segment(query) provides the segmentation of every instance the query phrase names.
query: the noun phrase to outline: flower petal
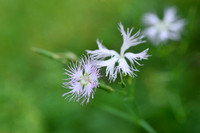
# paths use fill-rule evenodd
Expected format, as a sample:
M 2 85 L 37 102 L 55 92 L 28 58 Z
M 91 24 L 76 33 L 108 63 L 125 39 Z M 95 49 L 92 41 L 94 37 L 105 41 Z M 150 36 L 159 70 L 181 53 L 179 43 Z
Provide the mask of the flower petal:
M 122 72 L 126 77 L 127 74 L 131 76 L 133 75 L 133 70 L 132 72 L 131 68 L 126 61 L 125 58 L 121 58 L 118 60 L 119 66 L 118 67 L 118 71 L 122 71 Z
M 171 8 L 166 9 L 164 13 L 164 19 L 163 17 L 164 22 L 172 22 L 176 20 L 176 8 L 175 7 L 171 7 Z
M 109 59 L 104 61 L 100 61 L 98 65 L 101 67 L 106 67 L 106 76 L 109 76 L 109 80 L 113 80 L 114 81 L 116 79 L 117 75 L 117 73 L 115 65 L 119 58 L 115 56 L 113 57 L 112 57 Z
M 183 19 L 176 21 L 170 24 L 169 29 L 170 31 L 177 32 L 181 32 L 182 31 L 184 26 L 185 26 L 186 23 L 184 19 Z
M 103 46 L 101 42 L 100 43 L 98 39 L 97 42 L 99 49 L 93 51 L 89 50 L 86 50 L 87 53 L 91 55 L 94 59 L 103 59 L 110 56 L 117 55 L 119 54 L 116 52 L 117 51 L 107 49 L 105 46 Z
M 92 89 L 94 88 L 94 89 L 97 89 L 93 87 L 95 86 L 92 86 L 94 85 L 90 83 L 88 84 L 84 87 L 83 94 L 83 100 L 82 105 L 86 100 L 86 103 L 88 103 L 91 96 L 92 96 L 92 100 L 93 99 L 95 92 L 96 91 Z
M 159 39 L 164 42 L 166 42 L 168 40 L 169 36 L 169 32 L 165 30 L 161 31 L 159 35 Z
M 169 35 L 169 38 L 173 40 L 180 40 L 181 37 L 179 33 L 173 32 L 172 31 Z
M 76 98 L 78 98 L 77 101 L 78 101 L 80 96 L 81 96 L 83 90 L 83 86 L 78 82 L 76 82 L 70 85 L 72 86 L 68 87 L 68 88 L 72 90 L 62 95 L 64 96 L 68 95 L 69 96 L 65 97 L 65 99 L 71 96 L 72 97 L 68 100 L 71 101 L 72 99 L 76 100 Z
M 122 24 L 120 22 L 119 25 L 119 29 L 121 33 L 121 34 L 123 37 L 123 43 L 121 48 L 120 55 L 122 56 L 127 49 L 133 46 L 135 46 L 141 43 L 143 43 L 146 41 L 142 41 L 142 40 L 144 36 L 140 36 L 140 31 L 139 31 L 133 35 L 131 37 L 131 34 L 133 30 L 133 28 L 129 30 L 129 28 L 127 29 L 127 33 L 126 33 Z
M 72 64 L 68 65 L 68 69 L 65 69 L 66 73 L 65 74 L 71 77 L 68 78 L 71 80 L 78 81 L 83 72 L 83 68 L 82 70 L 81 65 L 80 63 L 78 67 L 77 62 L 76 63 L 72 62 Z
M 142 65 L 136 61 L 138 60 L 147 59 L 149 58 L 147 57 L 151 56 L 147 54 L 148 49 L 149 50 L 147 47 L 147 49 L 139 53 L 135 54 L 128 52 L 125 54 L 125 56 L 130 62 L 133 67 L 131 67 L 135 70 L 137 70 L 135 66 L 135 63 L 139 64 L 137 65 Z
M 147 25 L 153 25 L 157 24 L 160 20 L 157 15 L 156 15 L 152 13 L 148 13 L 144 15 L 143 19 L 143 23 Z
M 158 30 L 155 28 L 157 27 L 151 26 L 147 28 L 143 31 L 143 33 L 146 37 L 147 36 L 150 41 L 154 42 L 155 46 L 157 44 L 157 40 L 158 36 L 157 38 L 158 34 Z

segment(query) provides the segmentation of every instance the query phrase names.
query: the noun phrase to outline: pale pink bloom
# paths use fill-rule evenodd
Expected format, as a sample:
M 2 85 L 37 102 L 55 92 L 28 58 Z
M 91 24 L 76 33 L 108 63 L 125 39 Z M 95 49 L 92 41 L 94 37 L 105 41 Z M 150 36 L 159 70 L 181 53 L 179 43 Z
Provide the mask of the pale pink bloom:
M 71 97 L 69 100 L 70 102 L 73 98 L 74 100 L 75 101 L 80 101 L 78 100 L 82 99 L 82 105 L 86 100 L 86 103 L 88 103 L 90 98 L 90 96 L 93 100 L 96 89 L 98 86 L 98 79 L 100 76 L 99 71 L 94 61 L 89 56 L 87 59 L 86 55 L 80 62 L 72 63 L 73 64 L 68 66 L 69 69 L 65 69 L 66 73 L 65 73 L 68 77 L 66 82 L 63 83 L 64 87 L 69 89 L 72 90 L 62 95 L 64 96 Z

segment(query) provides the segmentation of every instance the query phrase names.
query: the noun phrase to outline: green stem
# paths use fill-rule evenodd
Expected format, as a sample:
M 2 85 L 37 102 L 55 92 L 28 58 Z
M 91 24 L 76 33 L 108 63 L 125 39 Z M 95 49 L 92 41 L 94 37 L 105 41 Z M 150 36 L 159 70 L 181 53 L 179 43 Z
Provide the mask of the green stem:
M 111 114 L 119 117 L 130 122 L 135 124 L 136 125 L 141 127 L 149 133 L 156 133 L 156 131 L 147 123 L 149 122 L 147 122 L 143 119 L 142 119 L 135 115 L 126 113 L 119 110 L 106 105 L 99 105 L 101 106 L 97 106 L 99 107 L 105 111 Z
M 137 107 L 134 101 L 131 100 L 133 99 L 128 99 L 130 98 L 124 100 L 124 102 L 126 107 L 129 111 L 131 114 L 131 115 L 134 119 L 135 124 L 139 125 L 141 127 L 147 131 L 147 132 L 152 133 L 156 133 L 156 132 L 144 119 L 140 118 Z
M 183 107 L 180 96 L 178 92 L 169 92 L 169 90 L 167 90 L 169 103 L 171 105 L 172 109 L 177 121 L 181 123 L 185 121 L 186 119 L 186 114 Z
M 142 119 L 139 120 L 139 125 L 144 128 L 144 129 L 150 133 L 156 133 L 156 131 L 148 124 L 149 123 Z
M 99 89 L 101 89 L 110 93 L 111 92 L 115 92 L 115 90 L 111 87 L 103 83 L 99 83 Z
M 121 81 L 117 83 L 123 88 L 127 87 L 126 86 L 125 82 L 122 80 Z
M 77 56 L 73 53 L 72 52 L 60 53 L 54 53 L 43 49 L 37 48 L 32 48 L 33 51 L 39 54 L 49 58 L 57 61 L 65 65 L 71 60 L 75 60 L 73 61 L 77 60 Z

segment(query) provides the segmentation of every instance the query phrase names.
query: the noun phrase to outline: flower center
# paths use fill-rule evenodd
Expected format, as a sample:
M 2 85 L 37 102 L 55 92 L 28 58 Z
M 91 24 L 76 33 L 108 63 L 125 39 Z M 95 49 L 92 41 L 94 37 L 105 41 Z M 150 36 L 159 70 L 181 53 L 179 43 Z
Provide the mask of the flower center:
M 83 85 L 88 85 L 86 84 L 90 83 L 89 74 L 85 72 L 83 76 L 80 76 L 80 84 Z
M 167 30 L 168 28 L 168 23 L 164 22 L 165 21 L 160 21 L 156 26 L 159 31 Z

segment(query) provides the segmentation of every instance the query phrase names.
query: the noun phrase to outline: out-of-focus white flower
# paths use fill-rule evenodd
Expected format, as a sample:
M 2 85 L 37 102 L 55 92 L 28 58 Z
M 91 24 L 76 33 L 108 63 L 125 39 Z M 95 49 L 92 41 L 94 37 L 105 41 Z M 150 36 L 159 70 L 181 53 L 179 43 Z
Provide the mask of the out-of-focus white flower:
M 99 71 L 94 61 L 89 56 L 88 59 L 85 55 L 85 60 L 83 57 L 82 59 L 79 63 L 79 65 L 76 61 L 76 63 L 72 63 L 72 65 L 68 66 L 69 70 L 67 69 L 65 69 L 66 73 L 65 73 L 68 77 L 66 80 L 68 81 L 63 83 L 63 84 L 65 88 L 71 89 L 72 90 L 62 95 L 64 96 L 69 95 L 65 98 L 70 97 L 72 97 L 68 100 L 70 101 L 73 99 L 75 100 L 73 101 L 78 101 L 81 99 L 83 99 L 82 104 L 86 101 L 86 103 L 88 103 L 91 96 L 93 100 L 93 98 L 95 93 L 95 91 L 98 86 L 98 79 L 100 76 Z
M 102 43 L 97 40 L 98 47 L 99 49 L 93 51 L 89 50 L 87 50 L 87 53 L 91 55 L 98 63 L 97 63 L 99 67 L 106 67 L 106 76 L 109 76 L 109 80 L 114 82 L 117 77 L 117 73 L 123 74 L 126 76 L 127 74 L 133 77 L 135 75 L 134 72 L 134 71 L 138 71 L 135 66 L 135 63 L 139 64 L 137 65 L 142 65 L 138 63 L 137 60 L 147 59 L 149 55 L 147 55 L 148 48 L 140 53 L 135 54 L 130 52 L 124 52 L 128 49 L 133 46 L 135 46 L 141 43 L 144 43 L 144 41 L 142 41 L 143 36 L 140 36 L 140 31 L 131 36 L 131 34 L 133 30 L 133 28 L 130 29 L 128 28 L 126 33 L 123 26 L 120 22 L 119 25 L 119 29 L 123 37 L 123 43 L 120 52 L 120 54 L 113 50 L 110 50 L 103 46 Z M 127 58 L 129 60 L 130 64 L 130 66 L 127 62 Z
M 181 32 L 182 32 L 184 27 L 186 23 L 184 19 L 178 19 L 178 17 L 176 15 L 176 8 L 174 7 L 170 7 L 172 8 L 169 8 L 164 11 L 164 15 L 162 21 L 156 14 L 150 13 L 148 13 L 144 15 L 143 20 L 144 24 L 148 26 L 144 31 L 144 33 L 148 38 L 150 41 L 154 43 L 154 45 L 158 45 L 161 42 L 166 42 L 170 39 L 171 40 L 180 40 L 181 36 Z

